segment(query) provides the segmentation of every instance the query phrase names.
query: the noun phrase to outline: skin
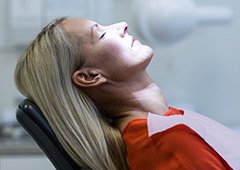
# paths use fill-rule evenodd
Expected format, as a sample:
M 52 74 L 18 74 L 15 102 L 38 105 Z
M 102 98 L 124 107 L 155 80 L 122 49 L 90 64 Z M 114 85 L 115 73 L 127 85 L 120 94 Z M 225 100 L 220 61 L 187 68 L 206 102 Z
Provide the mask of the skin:
M 84 41 L 80 48 L 81 48 L 83 56 L 86 60 L 85 65 L 81 68 L 73 73 L 72 77 L 73 83 L 83 90 L 104 113 L 115 120 L 116 126 L 122 131 L 127 124 L 132 120 L 138 118 L 146 118 L 149 112 L 157 114 L 164 114 L 169 108 L 165 99 L 160 89 L 149 76 L 146 70 L 153 56 L 153 52 L 150 47 L 142 44 L 137 40 L 133 41 L 134 38 L 128 34 L 128 25 L 124 22 L 106 26 L 96 25 L 94 21 L 83 19 L 68 19 L 62 23 L 65 30 L 77 34 Z

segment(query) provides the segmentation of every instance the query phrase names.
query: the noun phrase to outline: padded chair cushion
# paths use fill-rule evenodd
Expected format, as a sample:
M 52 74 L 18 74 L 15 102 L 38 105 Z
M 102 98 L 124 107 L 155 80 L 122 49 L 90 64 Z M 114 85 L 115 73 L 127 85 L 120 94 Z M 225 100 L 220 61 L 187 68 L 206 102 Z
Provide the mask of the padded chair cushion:
M 46 119 L 40 110 L 37 105 L 28 99 L 25 99 L 19 104 L 16 115 L 18 121 L 24 128 L 32 137 L 39 146 L 41 148 L 57 170 L 77 170 L 81 169 L 71 158 L 66 152 L 60 143 L 55 135 Z

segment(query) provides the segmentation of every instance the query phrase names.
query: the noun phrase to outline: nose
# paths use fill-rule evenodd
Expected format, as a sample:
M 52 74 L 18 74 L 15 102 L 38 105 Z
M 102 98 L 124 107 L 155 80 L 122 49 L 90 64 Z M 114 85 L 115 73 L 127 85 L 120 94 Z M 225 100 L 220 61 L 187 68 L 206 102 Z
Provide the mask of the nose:
M 120 22 L 122 23 L 117 23 L 116 26 L 117 26 L 117 30 L 121 38 L 122 37 L 123 38 L 128 31 L 128 24 L 125 22 Z

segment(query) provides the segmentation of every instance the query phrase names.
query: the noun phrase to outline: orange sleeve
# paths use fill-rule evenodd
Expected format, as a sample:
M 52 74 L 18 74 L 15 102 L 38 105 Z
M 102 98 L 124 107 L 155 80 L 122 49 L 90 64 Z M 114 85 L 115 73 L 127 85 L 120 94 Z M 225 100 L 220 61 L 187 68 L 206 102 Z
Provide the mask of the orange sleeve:
M 189 169 L 220 170 L 228 170 L 232 169 L 220 155 L 213 149 L 195 132 L 186 126 L 184 125 L 178 125 L 149 137 L 147 131 L 147 119 L 136 119 L 129 124 L 123 133 L 123 138 L 126 146 L 127 156 L 128 163 L 131 170 L 171 170 L 180 169 L 184 170 Z

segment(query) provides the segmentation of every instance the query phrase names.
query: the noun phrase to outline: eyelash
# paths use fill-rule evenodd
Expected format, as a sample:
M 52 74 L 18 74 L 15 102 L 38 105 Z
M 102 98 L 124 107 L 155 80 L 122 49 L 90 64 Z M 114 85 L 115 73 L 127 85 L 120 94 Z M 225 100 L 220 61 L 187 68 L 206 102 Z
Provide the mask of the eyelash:
M 102 34 L 100 38 L 101 39 L 105 36 L 106 32 Z

